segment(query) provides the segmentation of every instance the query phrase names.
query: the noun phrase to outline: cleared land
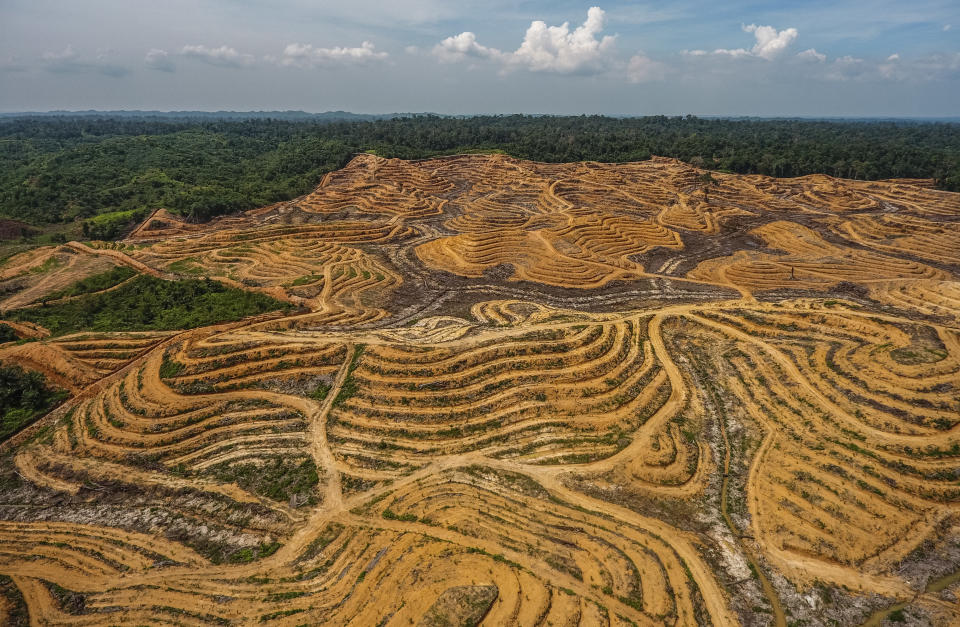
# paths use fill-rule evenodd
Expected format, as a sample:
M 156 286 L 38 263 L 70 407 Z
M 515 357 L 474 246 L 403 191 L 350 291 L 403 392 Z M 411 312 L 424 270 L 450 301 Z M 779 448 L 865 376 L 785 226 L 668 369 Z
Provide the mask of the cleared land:
M 813 176 L 791 179 L 715 174 L 662 157 L 631 164 L 544 164 L 482 154 L 406 162 L 361 154 L 306 196 L 197 226 L 157 210 L 123 242 L 72 243 L 21 253 L 0 264 L 0 316 L 21 341 L 0 344 L 0 359 L 39 372 L 71 396 L 53 412 L 3 444 L 0 459 L 0 622 L 111 624 L 269 624 L 448 625 L 859 624 L 901 618 L 913 624 L 956 624 L 960 611 L 960 196 L 911 180 L 864 182 Z M 28 320 L 53 319 L 83 298 L 119 299 L 140 274 L 156 280 L 211 280 L 266 297 L 278 310 L 200 328 L 58 334 Z

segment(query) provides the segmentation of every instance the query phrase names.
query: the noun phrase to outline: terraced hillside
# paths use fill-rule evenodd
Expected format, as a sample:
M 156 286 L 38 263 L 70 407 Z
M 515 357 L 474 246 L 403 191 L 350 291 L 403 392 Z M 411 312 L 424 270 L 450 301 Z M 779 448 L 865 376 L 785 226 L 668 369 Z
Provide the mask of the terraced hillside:
M 198 226 L 159 209 L 122 242 L 71 243 L 22 253 L 0 264 L 0 316 L 19 340 L 0 344 L 0 360 L 34 370 L 70 394 L 68 401 L 0 445 L 0 622 L 12 624 L 701 625 L 958 624 L 960 611 L 960 197 L 912 180 L 865 182 L 814 176 L 792 179 L 710 174 L 667 158 L 627 164 L 543 164 L 481 154 L 411 162 L 359 155 L 304 197 Z M 132 290 L 139 274 L 167 282 L 203 279 L 273 298 L 278 310 L 180 330 L 140 328 L 157 312 L 125 312 L 127 328 L 55 334 L 33 314 Z

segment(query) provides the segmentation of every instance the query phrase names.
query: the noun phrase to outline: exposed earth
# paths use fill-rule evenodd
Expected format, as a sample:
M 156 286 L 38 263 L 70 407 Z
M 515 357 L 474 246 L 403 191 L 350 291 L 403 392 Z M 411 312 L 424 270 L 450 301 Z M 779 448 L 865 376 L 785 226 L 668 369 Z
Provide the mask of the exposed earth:
M 0 448 L 0 624 L 31 624 L 698 625 L 958 624 L 960 608 L 960 194 L 936 191 L 923 180 L 855 181 L 816 176 L 788 179 L 708 173 L 669 158 L 625 164 L 544 164 L 485 154 L 407 162 L 360 154 L 305 197 L 196 225 L 160 209 L 121 242 L 70 243 L 21 253 L 0 264 L 0 319 L 86 277 L 120 266 L 163 279 L 205 277 L 293 304 L 289 311 L 183 331 L 101 332 L 55 336 L 41 326 L 9 321 L 22 341 L 0 344 L 0 360 L 41 372 L 71 397 Z

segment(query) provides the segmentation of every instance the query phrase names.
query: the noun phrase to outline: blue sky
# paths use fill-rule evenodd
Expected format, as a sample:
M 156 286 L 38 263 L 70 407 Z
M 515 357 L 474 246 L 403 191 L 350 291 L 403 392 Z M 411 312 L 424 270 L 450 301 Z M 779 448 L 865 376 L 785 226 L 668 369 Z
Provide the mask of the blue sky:
M 103 109 L 300 109 L 310 111 L 342 109 L 359 112 L 430 111 L 449 113 L 509 112 L 739 115 L 956 116 L 960 107 L 960 2 L 941 0 L 890 1 L 728 2 L 521 1 L 383 0 L 171 0 L 144 2 L 137 0 L 1 0 L 0 5 L 0 110 Z

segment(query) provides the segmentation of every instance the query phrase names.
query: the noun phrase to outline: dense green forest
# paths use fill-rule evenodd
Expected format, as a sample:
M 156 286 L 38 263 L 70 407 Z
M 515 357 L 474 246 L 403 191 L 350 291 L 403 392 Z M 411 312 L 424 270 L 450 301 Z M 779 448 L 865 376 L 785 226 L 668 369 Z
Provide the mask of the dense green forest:
M 168 281 L 149 276 L 140 276 L 110 291 L 93 293 L 83 293 L 90 285 L 79 282 L 67 290 L 71 293 L 82 293 L 80 297 L 56 304 L 43 304 L 10 312 L 5 317 L 10 320 L 35 322 L 50 330 L 54 336 L 81 331 L 132 331 L 188 329 L 241 318 L 252 315 L 289 308 L 288 304 L 276 300 L 263 294 L 229 287 L 209 279 Z M 111 272 L 84 280 L 104 284 L 116 278 Z
M 62 391 L 54 389 L 48 386 L 43 375 L 33 371 L 27 371 L 16 365 L 6 366 L 0 364 L 0 441 L 5 439 L 46 412 L 55 404 L 65 398 L 66 394 Z
M 115 238 L 147 211 L 162 206 L 198 220 L 295 197 L 312 189 L 324 173 L 342 166 L 358 151 L 371 150 L 389 157 L 418 158 L 468 151 L 500 150 L 519 158 L 555 162 L 586 160 L 617 162 L 648 159 L 651 154 L 673 157 L 710 169 L 788 177 L 814 173 L 861 179 L 900 177 L 935 178 L 941 188 L 960 191 L 960 124 L 889 121 L 741 120 L 654 116 L 640 118 L 517 116 L 456 117 L 416 116 L 367 121 L 251 118 L 247 119 L 75 116 L 10 117 L 0 119 L 0 215 L 45 224 L 85 219 L 84 232 L 89 238 Z

